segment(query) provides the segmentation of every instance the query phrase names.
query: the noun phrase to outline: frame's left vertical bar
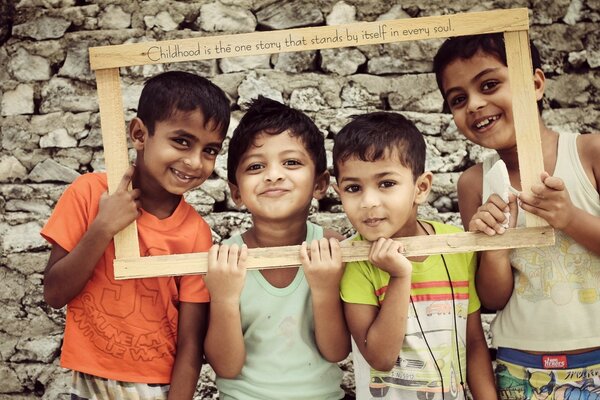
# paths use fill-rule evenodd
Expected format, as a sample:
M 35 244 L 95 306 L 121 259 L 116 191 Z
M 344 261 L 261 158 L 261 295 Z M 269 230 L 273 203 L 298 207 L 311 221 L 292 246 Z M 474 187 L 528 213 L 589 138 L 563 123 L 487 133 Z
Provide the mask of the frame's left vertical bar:
M 113 193 L 117 188 L 122 177 L 129 165 L 126 131 L 119 72 L 118 68 L 95 70 L 99 104 L 101 128 L 104 150 L 104 154 L 108 180 L 109 193 Z M 115 255 L 117 259 L 124 258 L 140 257 L 139 244 L 136 225 L 135 221 L 118 233 L 114 238 L 115 248 Z M 115 266 L 115 276 L 120 275 Z

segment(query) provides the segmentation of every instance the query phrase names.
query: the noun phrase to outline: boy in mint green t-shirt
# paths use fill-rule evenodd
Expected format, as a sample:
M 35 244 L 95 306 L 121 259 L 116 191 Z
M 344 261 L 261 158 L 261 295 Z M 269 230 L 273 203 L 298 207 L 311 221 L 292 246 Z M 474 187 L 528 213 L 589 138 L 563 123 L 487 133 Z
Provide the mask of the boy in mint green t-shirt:
M 222 399 L 340 399 L 345 395 L 340 388 L 342 373 L 336 362 L 343 360 L 348 354 L 350 346 L 339 293 L 339 284 L 343 271 L 338 235 L 308 221 L 311 199 L 324 196 L 329 184 L 323 135 L 306 115 L 270 99 L 260 97 L 253 101 L 235 131 L 229 144 L 228 159 L 228 177 L 232 199 L 239 205 L 244 205 L 252 215 L 253 227 L 209 251 L 208 270 L 205 281 L 211 295 L 209 326 L 205 342 L 205 355 L 218 376 L 216 382 Z M 301 245 L 302 268 L 290 267 L 267 270 L 246 270 L 247 248 Z

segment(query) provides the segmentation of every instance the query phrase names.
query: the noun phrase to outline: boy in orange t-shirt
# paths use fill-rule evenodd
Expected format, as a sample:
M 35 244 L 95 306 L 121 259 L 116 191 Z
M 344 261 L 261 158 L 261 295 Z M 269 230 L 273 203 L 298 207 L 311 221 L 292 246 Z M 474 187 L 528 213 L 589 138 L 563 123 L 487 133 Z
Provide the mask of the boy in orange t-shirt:
M 106 174 L 92 173 L 81 176 L 67 188 L 41 233 L 53 246 L 44 275 L 44 296 L 48 304 L 55 308 L 68 307 L 61 359 L 62 366 L 73 370 L 72 399 L 110 398 L 135 399 L 191 399 L 195 390 L 203 357 L 202 344 L 205 333 L 209 296 L 201 276 L 167 277 L 115 281 L 113 267 L 114 253 L 113 236 L 136 219 L 138 228 L 141 256 L 187 253 L 207 251 L 212 243 L 210 227 L 182 197 L 185 192 L 200 185 L 211 175 L 229 124 L 229 103 L 222 91 L 206 79 L 189 73 L 174 71 L 155 76 L 147 82 L 140 97 L 137 116 L 129 124 L 129 135 L 137 154 L 136 164 L 127 171 L 115 192 L 108 196 Z M 131 181 L 133 189 L 127 190 Z

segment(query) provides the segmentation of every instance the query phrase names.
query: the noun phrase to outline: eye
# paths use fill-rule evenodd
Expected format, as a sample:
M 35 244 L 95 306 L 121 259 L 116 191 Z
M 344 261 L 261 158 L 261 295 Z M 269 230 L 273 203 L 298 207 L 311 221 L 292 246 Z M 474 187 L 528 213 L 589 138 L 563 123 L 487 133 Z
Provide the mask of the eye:
M 348 185 L 344 187 L 343 191 L 346 192 L 351 193 L 355 193 L 359 191 L 361 186 L 353 184 L 352 185 Z
M 175 138 L 172 140 L 180 146 L 184 147 L 188 147 L 190 146 L 190 142 L 186 139 L 182 138 Z
M 247 166 L 246 171 L 255 172 L 253 171 L 258 171 L 263 168 L 263 165 L 258 163 L 254 163 Z
M 288 159 L 290 160 L 285 160 L 283 163 L 283 165 L 288 166 L 299 166 L 303 165 L 302 162 L 296 159 Z
M 388 180 L 380 182 L 379 187 L 384 188 L 390 188 L 396 185 L 397 184 L 395 181 Z
M 208 147 L 204 149 L 204 153 L 205 152 L 211 156 L 215 156 L 215 157 L 219 154 L 221 149 L 212 147 Z
M 481 86 L 481 90 L 485 92 L 488 91 L 490 91 L 496 88 L 500 83 L 499 81 L 493 80 L 489 80 L 484 82 L 483 82 Z
M 466 96 L 461 94 L 462 95 L 459 95 L 452 97 L 448 100 L 448 105 L 449 103 L 450 107 L 454 108 L 459 106 L 465 102 L 467 97 Z

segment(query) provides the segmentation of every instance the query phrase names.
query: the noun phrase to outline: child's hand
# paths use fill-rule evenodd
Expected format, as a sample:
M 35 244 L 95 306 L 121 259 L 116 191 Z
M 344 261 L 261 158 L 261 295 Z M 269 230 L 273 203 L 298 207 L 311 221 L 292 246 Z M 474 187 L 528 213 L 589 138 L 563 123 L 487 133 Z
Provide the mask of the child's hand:
M 239 304 L 241 293 L 245 283 L 246 269 L 246 261 L 248 253 L 248 248 L 244 243 L 241 247 L 236 244 L 230 246 L 226 245 L 213 245 L 208 252 L 208 269 L 204 280 L 211 297 L 211 302 L 215 302 Z
M 504 233 L 506 229 L 503 225 L 507 223 L 505 212 L 511 213 L 508 223 L 508 228 L 515 228 L 518 214 L 518 208 L 515 195 L 509 193 L 509 200 L 508 204 L 504 201 L 496 194 L 492 194 L 484 204 L 479 207 L 469 223 L 469 231 L 474 232 L 483 232 L 490 236 Z
M 531 190 L 531 194 L 522 192 L 519 198 L 523 209 L 546 220 L 553 228 L 562 230 L 573 220 L 574 206 L 571 201 L 569 194 L 565 187 L 563 180 L 557 177 L 550 176 L 546 171 L 541 174 L 541 183 L 532 185 Z
M 402 253 L 404 250 L 404 246 L 397 240 L 381 238 L 372 243 L 369 254 L 369 261 L 377 267 L 389 273 L 390 277 L 399 278 L 403 278 L 410 277 L 412 272 L 412 264 Z
M 313 240 L 310 244 L 310 253 L 308 250 L 308 244 L 304 241 L 301 247 L 300 254 L 301 260 L 305 275 L 312 292 L 319 291 L 329 291 L 333 288 L 339 288 L 339 284 L 343 273 L 343 268 L 340 245 L 338 240 L 334 238 L 327 239 L 323 238 L 319 240 Z
M 99 209 L 94 223 L 97 224 L 112 237 L 131 223 L 140 215 L 141 202 L 140 201 L 141 191 L 138 189 L 129 190 L 129 185 L 133 177 L 135 170 L 135 166 L 130 166 L 123 176 L 119 185 L 114 193 L 110 195 L 106 192 L 102 194 L 99 203 Z

